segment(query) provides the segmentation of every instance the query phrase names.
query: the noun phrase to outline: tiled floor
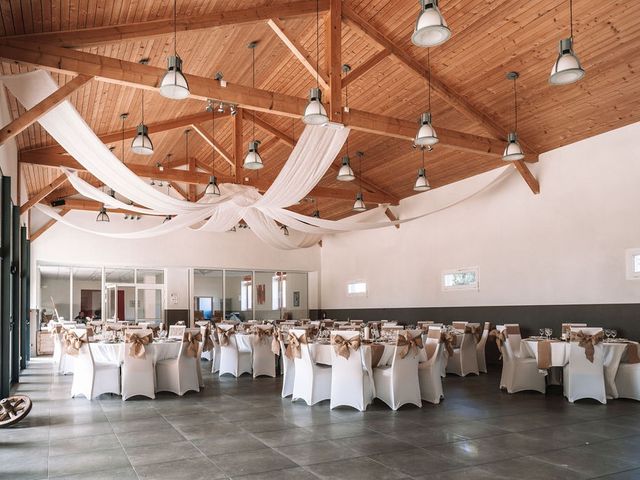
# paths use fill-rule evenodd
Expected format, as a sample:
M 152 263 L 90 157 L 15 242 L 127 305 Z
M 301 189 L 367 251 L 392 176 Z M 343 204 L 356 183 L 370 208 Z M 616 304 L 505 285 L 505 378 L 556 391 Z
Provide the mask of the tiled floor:
M 98 400 L 69 399 L 70 377 L 53 376 L 48 360 L 36 359 L 24 374 L 18 392 L 30 395 L 35 403 L 31 414 L 16 428 L 0 430 L 0 478 L 13 480 L 58 478 L 83 479 L 304 479 L 525 479 L 640 478 L 640 402 L 617 400 L 604 406 L 588 401 L 570 405 L 555 388 L 545 396 L 535 393 L 505 394 L 498 390 L 498 374 L 445 379 L 445 401 L 437 406 L 425 403 L 422 409 L 408 406 L 394 413 L 377 401 L 365 414 L 349 409 L 329 410 L 328 401 L 312 407 L 280 398 L 280 379 L 216 377 L 206 373 L 206 388 L 199 394 L 191 393 L 182 398 L 164 393 L 155 400 L 123 401 L 107 395 Z

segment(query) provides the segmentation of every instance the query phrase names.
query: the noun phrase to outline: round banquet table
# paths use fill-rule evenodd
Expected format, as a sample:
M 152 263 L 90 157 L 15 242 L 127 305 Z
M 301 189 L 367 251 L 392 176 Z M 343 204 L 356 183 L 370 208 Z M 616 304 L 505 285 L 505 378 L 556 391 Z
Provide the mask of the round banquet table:
M 89 344 L 95 362 L 102 363 L 120 364 L 124 361 L 124 357 L 126 350 L 126 344 L 123 342 L 115 343 L 93 342 Z M 146 352 L 152 356 L 154 364 L 160 360 L 177 358 L 180 348 L 181 342 L 178 341 L 174 342 L 155 342 L 146 346 Z
M 615 379 L 619 365 L 625 354 L 628 344 L 638 342 L 627 342 L 605 341 L 600 344 L 604 346 L 604 378 L 607 398 L 613 399 L 618 398 L 618 393 L 615 384 Z M 569 356 L 570 342 L 562 341 L 551 341 L 551 367 L 563 367 L 569 362 Z M 521 343 L 521 353 L 526 356 L 533 357 L 538 361 L 538 343 L 541 341 L 537 339 L 524 339 Z

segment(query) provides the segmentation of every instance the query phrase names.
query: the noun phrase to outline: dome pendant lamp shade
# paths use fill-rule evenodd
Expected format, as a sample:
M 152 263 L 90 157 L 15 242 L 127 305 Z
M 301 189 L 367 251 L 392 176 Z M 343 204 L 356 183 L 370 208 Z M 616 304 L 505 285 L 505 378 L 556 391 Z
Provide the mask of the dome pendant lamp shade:
M 438 7 L 438 0 L 420 0 L 421 10 L 417 19 L 411 40 L 414 45 L 421 47 L 433 47 L 441 44 L 447 41 L 451 35 L 451 31 Z
M 549 80 L 550 85 L 565 85 L 573 83 L 581 79 L 586 74 L 580 62 L 573 50 L 573 45 L 572 38 L 561 39 L 559 46 L 559 54 L 552 68 Z
M 516 161 L 524 159 L 525 156 L 520 145 L 518 141 L 517 132 L 510 132 L 508 136 L 508 140 L 507 145 L 504 151 L 502 159 L 505 161 Z
M 187 80 L 182 71 L 182 59 L 177 55 L 168 56 L 168 66 L 167 71 L 162 79 L 159 89 L 162 96 L 172 99 L 179 100 L 187 98 L 190 94 Z
M 248 152 L 244 159 L 243 165 L 243 169 L 256 170 L 263 168 L 263 162 L 259 154 L 258 149 L 260 142 L 255 140 L 250 142 Z
M 427 191 L 431 189 L 430 185 L 426 176 L 425 168 L 420 168 L 418 171 L 418 175 L 413 189 L 417 192 L 423 192 Z
M 103 206 L 100 210 L 96 218 L 96 222 L 110 222 L 110 220 L 105 207 Z
M 363 200 L 363 194 L 359 191 L 356 195 L 356 199 L 354 204 L 353 207 L 353 211 L 359 212 L 363 212 L 366 211 L 366 206 Z
M 324 106 L 322 103 L 322 95 L 319 88 L 310 88 L 309 101 L 304 111 L 303 122 L 308 125 L 324 125 L 330 122 Z
M 419 124 L 420 126 L 416 135 L 414 142 L 417 145 L 425 146 L 424 145 L 432 146 L 438 143 L 439 139 L 435 130 L 432 125 L 431 120 L 431 112 L 426 112 L 421 115 Z
M 210 179 L 208 184 L 204 192 L 205 195 L 211 195 L 220 196 L 220 190 L 217 184 L 217 180 L 215 176 L 210 176 Z
M 342 159 L 342 165 L 337 175 L 336 179 L 340 181 L 351 181 L 355 180 L 355 176 L 353 170 L 350 165 L 350 160 L 348 155 L 344 155 Z
M 133 140 L 131 145 L 131 149 L 134 153 L 142 155 L 153 155 L 153 145 L 151 140 L 148 134 L 148 130 L 147 126 L 143 123 L 138 125 L 136 135 Z

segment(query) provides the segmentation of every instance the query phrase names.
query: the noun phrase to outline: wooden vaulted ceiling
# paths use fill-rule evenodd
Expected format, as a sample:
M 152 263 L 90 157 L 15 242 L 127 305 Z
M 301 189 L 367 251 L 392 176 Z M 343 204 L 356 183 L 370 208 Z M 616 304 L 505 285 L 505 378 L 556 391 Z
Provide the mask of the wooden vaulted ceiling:
M 435 188 L 504 165 L 497 151 L 513 123 L 512 84 L 505 79 L 506 71 L 518 70 L 519 119 L 518 132 L 529 154 L 526 161 L 536 161 L 539 153 L 637 121 L 640 104 L 640 82 L 633 79 L 640 59 L 640 2 L 574 1 L 574 33 L 576 50 L 588 74 L 574 85 L 552 87 L 547 83 L 559 39 L 568 36 L 568 0 L 442 0 L 440 7 L 454 34 L 446 44 L 431 49 L 430 59 L 433 81 L 432 108 L 434 123 L 440 131 L 451 130 L 451 142 L 443 141 L 427 154 L 427 175 Z M 255 135 L 261 142 L 265 168 L 257 172 L 239 171 L 238 180 L 266 187 L 275 177 L 291 152 L 291 138 L 296 139 L 304 127 L 291 102 L 272 108 L 247 93 L 252 81 L 249 42 L 257 40 L 255 88 L 302 100 L 315 83 L 316 43 L 315 1 L 301 0 L 214 1 L 178 0 L 178 49 L 188 78 L 212 79 L 219 71 L 234 89 L 221 90 L 215 81 L 197 83 L 202 93 L 183 101 L 165 100 L 153 87 L 157 79 L 141 74 L 134 80 L 101 73 L 68 97 L 95 132 L 105 136 L 105 143 L 143 176 L 149 177 L 158 161 L 189 170 L 184 144 L 184 129 L 190 128 L 191 173 L 200 172 L 197 181 L 204 182 L 211 167 L 211 120 L 204 111 L 206 96 L 233 102 L 236 91 L 246 103 L 237 117 L 221 116 L 216 121 L 216 174 L 234 180 L 235 128 L 242 130 L 241 154 L 252 135 L 252 118 L 257 104 Z M 334 87 L 344 105 L 347 93 L 351 112 L 342 119 L 353 127 L 348 144 L 356 174 L 361 169 L 354 152 L 364 151 L 361 167 L 366 200 L 395 202 L 410 195 L 420 160 L 410 141 L 420 113 L 427 108 L 426 81 L 427 50 L 413 46 L 410 39 L 418 9 L 417 0 L 322 0 L 318 49 L 321 83 L 333 83 L 337 64 L 348 63 L 356 74 L 346 88 Z M 73 79 L 76 71 L 72 50 L 67 58 L 56 49 L 63 47 L 90 54 L 134 63 L 148 57 L 150 67 L 165 68 L 166 58 L 173 50 L 171 23 L 173 2 L 153 0 L 103 2 L 96 0 L 14 0 L 0 3 L 0 66 L 3 74 L 29 71 L 39 65 L 51 71 L 61 87 Z M 70 161 L 36 122 L 16 136 L 24 180 L 30 198 L 45 191 L 47 200 L 76 193 L 66 184 L 56 184 L 45 190 L 61 173 L 53 167 L 60 158 Z M 337 193 L 356 192 L 358 185 L 334 180 L 339 157 L 320 184 L 315 198 L 324 218 L 339 218 L 349 214 L 354 199 Z M 127 138 L 123 152 L 119 138 L 122 112 L 130 113 L 124 124 L 128 132 L 140 122 L 143 87 L 146 123 L 151 127 L 155 151 L 152 158 L 131 154 Z M 331 46 L 331 4 L 342 8 L 340 49 Z M 197 195 L 204 187 L 175 180 L 172 184 L 185 195 Z M 21 105 L 9 94 L 10 111 L 14 119 L 25 113 Z M 225 11 L 218 17 L 223 25 L 204 29 L 197 24 Z M 455 132 L 481 137 L 471 149 Z M 317 207 L 309 201 L 293 208 L 309 214 Z M 289 16 L 288 7 L 306 4 L 303 14 Z M 256 22 L 232 13 L 242 10 L 262 18 Z M 536 182 L 522 163 L 521 171 L 534 191 Z M 357 115 L 359 111 L 399 120 L 385 123 L 377 116 Z M 477 150 L 485 139 L 492 155 Z

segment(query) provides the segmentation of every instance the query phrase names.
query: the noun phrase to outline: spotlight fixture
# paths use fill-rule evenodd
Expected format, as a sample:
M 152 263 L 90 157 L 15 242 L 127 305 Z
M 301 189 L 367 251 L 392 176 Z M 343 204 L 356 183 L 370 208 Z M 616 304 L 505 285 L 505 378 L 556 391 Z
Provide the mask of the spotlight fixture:
M 217 111 L 220 113 L 224 113 L 224 105 L 221 101 L 221 103 L 219 103 Z
M 96 218 L 96 222 L 109 222 L 110 220 L 105 207 L 103 205 L 100 210 Z
M 211 195 L 220 196 L 220 192 L 215 174 L 215 109 L 213 104 L 213 100 L 209 100 L 208 105 L 207 103 L 206 111 L 210 112 L 212 116 L 212 161 L 212 173 L 208 184 L 204 192 L 205 195 Z
M 131 145 L 131 149 L 134 153 L 142 155 L 153 155 L 153 144 L 148 133 L 148 127 L 144 123 L 144 89 L 141 92 L 141 123 L 138 125 L 136 135 L 133 140 Z
M 159 90 L 161 95 L 167 98 L 179 100 L 187 98 L 190 94 L 187 80 L 182 71 L 182 61 L 177 52 L 177 9 L 176 0 L 174 0 L 174 54 L 168 57 L 168 64 L 167 71 L 161 81 Z
M 156 166 L 160 172 L 163 172 L 164 171 L 164 167 L 161 162 L 157 162 L 156 165 Z
M 233 116 L 237 115 L 237 106 L 235 105 L 230 105 L 230 115 Z
M 522 160 L 525 156 L 518 141 L 517 132 L 518 121 L 517 112 L 517 80 L 520 75 L 516 72 L 509 72 L 506 76 L 508 80 L 513 81 L 514 95 L 514 130 L 508 134 L 507 144 L 504 151 L 502 159 L 505 161 L 517 161 Z
M 252 124 L 252 136 L 253 140 L 249 142 L 248 152 L 243 161 L 243 168 L 250 170 L 258 170 L 264 167 L 261 156 L 259 154 L 258 149 L 260 142 L 255 139 L 255 111 L 251 114 L 253 119 Z M 252 85 L 255 89 L 255 50 L 258 42 L 251 42 L 248 46 L 252 53 Z
M 438 6 L 438 0 L 420 0 L 419 2 L 421 9 L 416 22 L 411 40 L 414 45 L 421 47 L 431 47 L 439 45 L 447 41 L 451 37 L 451 32 Z
M 136 218 L 136 220 L 140 220 L 141 218 L 141 217 L 139 214 Z
M 432 125 L 431 120 L 431 82 L 430 59 L 430 48 L 427 53 L 428 73 L 428 93 L 427 97 L 428 101 L 428 110 L 422 114 L 419 121 L 419 128 L 415 138 L 414 143 L 421 146 L 426 145 L 432 146 L 438 143 L 439 139 L 435 130 Z
M 320 20 L 319 9 L 319 0 L 316 0 L 316 87 L 310 89 L 309 100 L 304 112 L 303 123 L 310 125 L 324 125 L 330 122 L 326 112 L 325 108 L 322 103 L 322 97 L 319 85 L 319 24 Z
M 425 163 L 425 147 L 421 148 L 422 163 L 422 167 L 418 169 L 418 173 L 413 189 L 417 192 L 423 192 L 427 191 L 431 189 L 429 182 L 426 176 Z
M 150 183 L 151 186 L 155 186 L 155 181 L 152 179 Z
M 552 68 L 549 79 L 549 83 L 553 85 L 565 85 L 573 83 L 581 79 L 586 74 L 578 58 L 573 49 L 573 1 L 569 0 L 570 28 L 570 34 L 569 38 L 562 39 L 559 43 L 559 54 Z
M 128 220 L 129 216 L 130 215 L 126 214 L 124 216 L 124 220 Z
M 166 215 L 163 221 L 163 224 L 171 220 L 172 218 L 172 216 L 171 215 L 167 215 L 167 217 Z

